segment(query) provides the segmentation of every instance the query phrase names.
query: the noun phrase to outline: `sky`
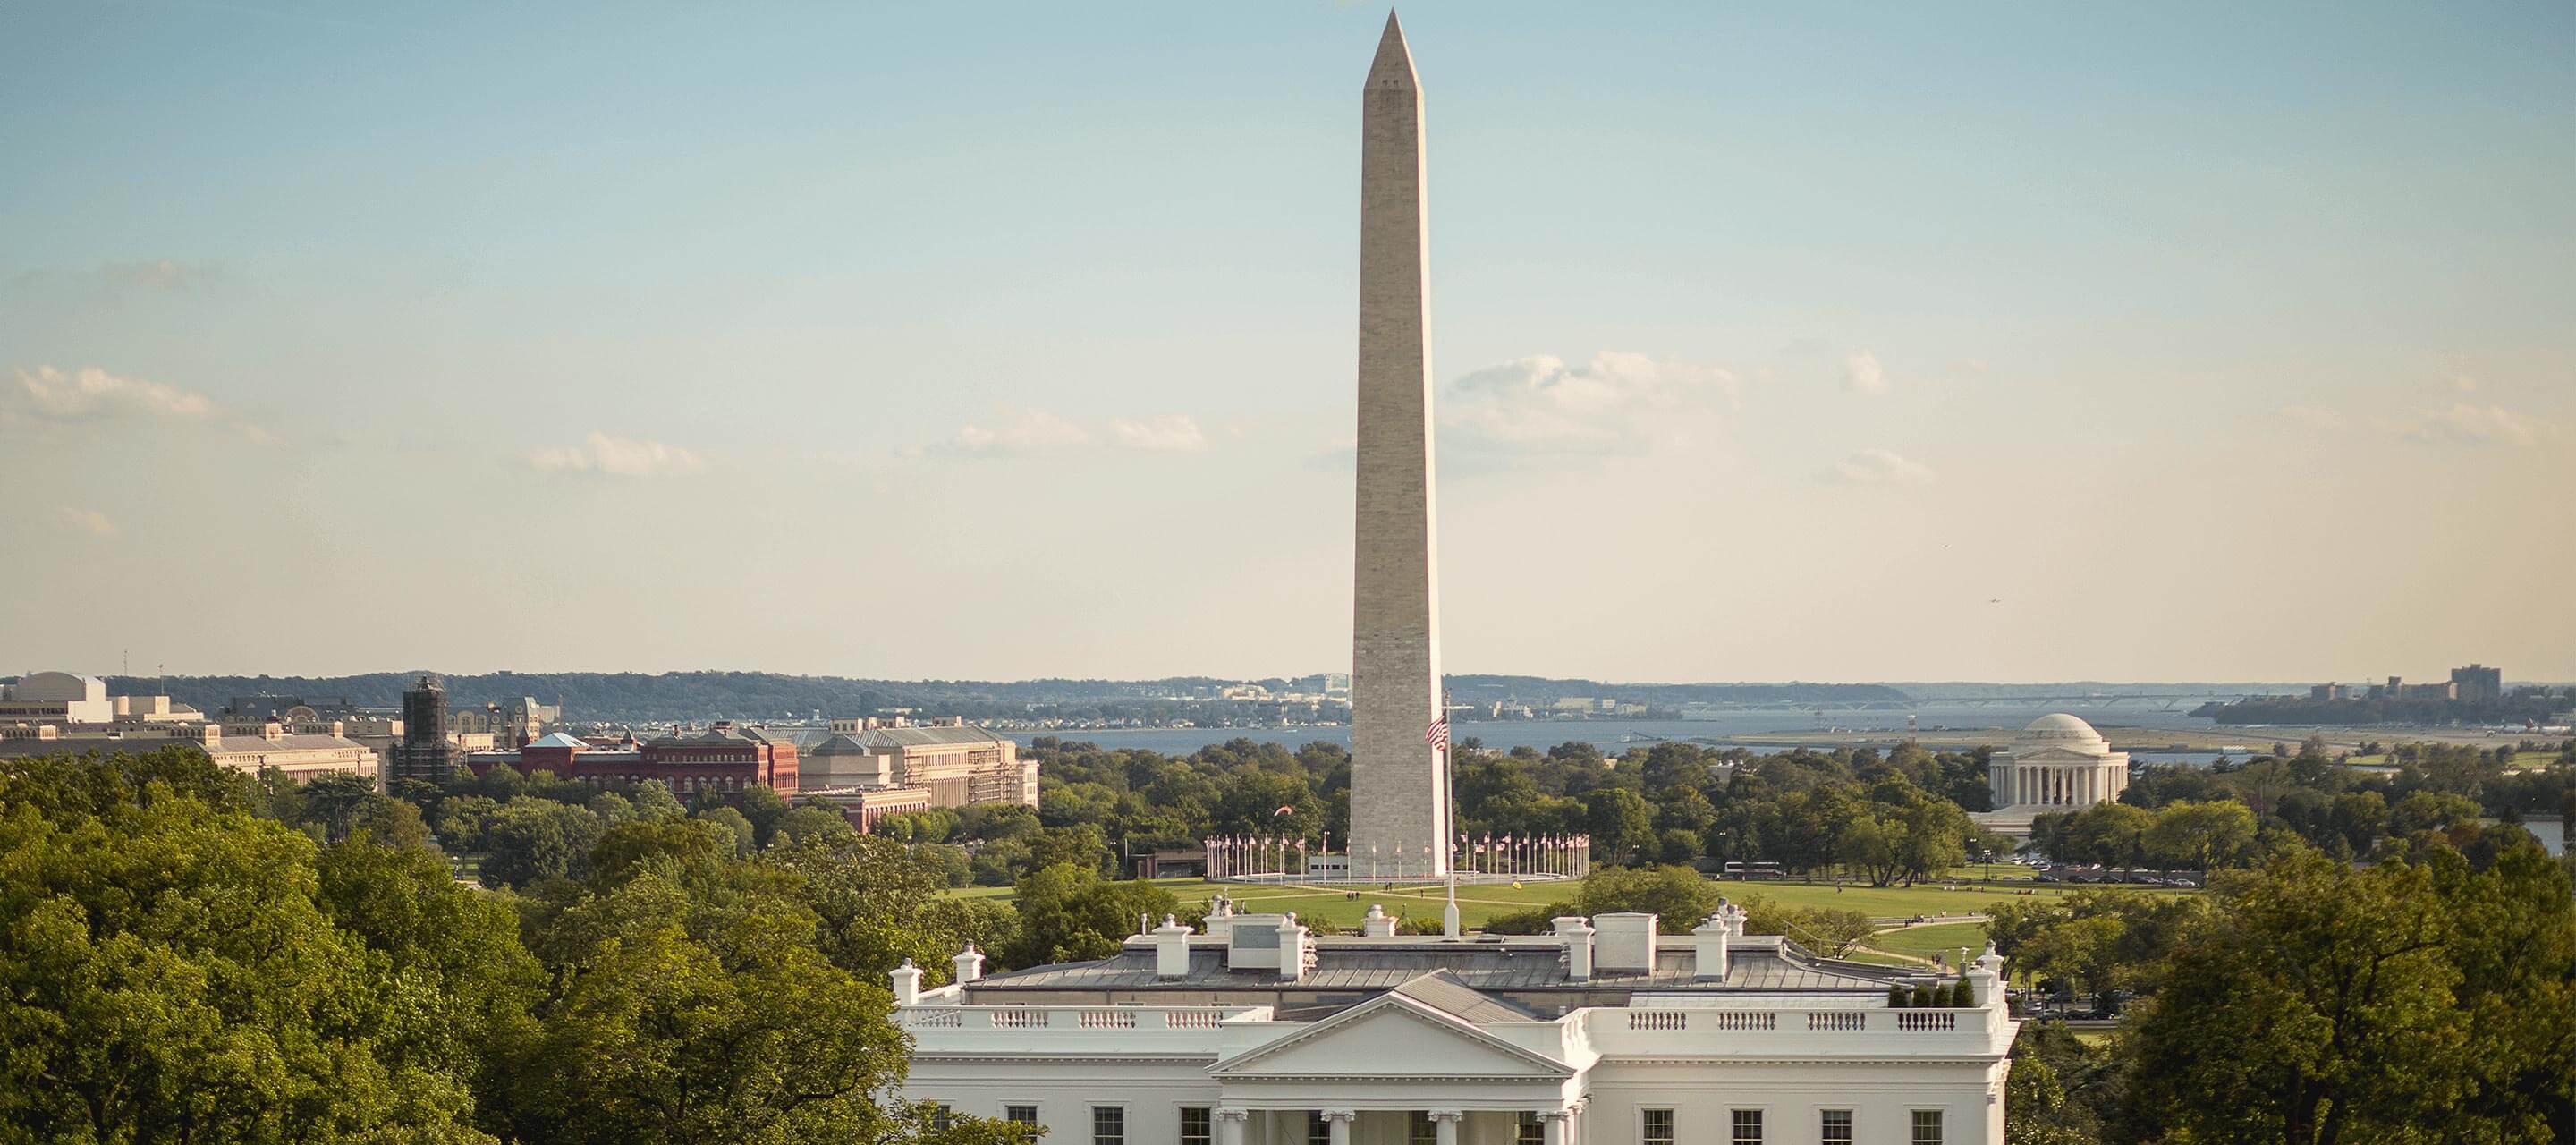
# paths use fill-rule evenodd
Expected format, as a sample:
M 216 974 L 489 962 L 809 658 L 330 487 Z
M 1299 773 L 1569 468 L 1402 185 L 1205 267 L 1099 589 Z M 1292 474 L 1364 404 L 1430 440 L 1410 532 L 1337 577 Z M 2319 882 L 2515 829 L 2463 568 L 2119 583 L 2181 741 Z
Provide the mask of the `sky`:
M 17 3 L 0 9 L 0 545 L 0 671 L 329 674 L 373 670 L 753 670 L 901 678 L 1264 676 L 1348 668 L 1360 91 L 1386 9 L 1321 3 L 904 5 Z M 2576 5 L 1570 5 L 1479 1 L 1403 7 L 1426 104 L 1445 662 L 1449 670 L 1642 680 L 2350 680 L 2488 662 L 2514 680 L 2576 680 Z

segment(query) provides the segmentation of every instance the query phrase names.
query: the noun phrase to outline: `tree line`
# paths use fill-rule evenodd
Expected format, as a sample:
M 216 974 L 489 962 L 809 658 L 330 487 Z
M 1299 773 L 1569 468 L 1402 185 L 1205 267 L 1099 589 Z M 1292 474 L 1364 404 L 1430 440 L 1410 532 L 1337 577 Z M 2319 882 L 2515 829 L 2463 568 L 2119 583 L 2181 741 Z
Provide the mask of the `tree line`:
M 324 790 L 281 802 L 279 789 L 180 748 L 146 754 L 22 759 L 0 765 L 0 1016 L 0 1141 L 108 1143 L 876 1142 L 885 1145 L 995 1145 L 1029 1140 L 1023 1129 L 891 1100 L 907 1058 L 884 975 L 907 956 L 940 981 L 958 944 L 994 927 L 991 907 L 953 899 L 895 843 L 849 835 L 782 839 L 747 857 L 720 824 L 650 805 L 593 837 L 577 873 L 532 879 L 524 893 L 460 885 L 444 860 L 405 835 L 407 802 Z

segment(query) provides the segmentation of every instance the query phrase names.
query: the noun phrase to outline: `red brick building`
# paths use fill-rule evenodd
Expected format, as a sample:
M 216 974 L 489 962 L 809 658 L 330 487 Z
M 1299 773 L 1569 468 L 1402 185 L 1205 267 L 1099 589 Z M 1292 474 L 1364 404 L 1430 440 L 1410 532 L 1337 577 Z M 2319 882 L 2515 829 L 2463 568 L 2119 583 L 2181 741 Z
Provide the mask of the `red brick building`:
M 561 733 L 549 734 L 514 752 L 476 752 L 467 761 L 476 775 L 505 764 L 527 775 L 543 769 L 560 777 L 598 783 L 660 780 L 683 801 L 702 791 L 737 792 L 753 786 L 767 786 L 791 798 L 797 793 L 797 751 L 794 743 L 764 735 L 761 730 L 720 722 L 703 731 L 678 732 L 637 743 L 631 739 L 618 743 L 592 743 Z

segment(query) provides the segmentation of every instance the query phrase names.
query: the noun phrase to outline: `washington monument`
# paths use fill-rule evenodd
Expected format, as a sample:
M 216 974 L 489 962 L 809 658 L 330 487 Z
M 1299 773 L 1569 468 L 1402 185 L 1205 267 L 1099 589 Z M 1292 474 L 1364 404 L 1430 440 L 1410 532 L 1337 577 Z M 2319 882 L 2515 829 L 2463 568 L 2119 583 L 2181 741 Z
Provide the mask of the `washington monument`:
M 1358 367 L 1355 597 L 1350 851 L 1353 872 L 1413 877 L 1444 876 L 1449 868 L 1449 775 L 1425 733 L 1442 716 L 1431 384 L 1426 327 L 1427 250 L 1421 95 L 1400 25 L 1391 12 L 1364 90 Z

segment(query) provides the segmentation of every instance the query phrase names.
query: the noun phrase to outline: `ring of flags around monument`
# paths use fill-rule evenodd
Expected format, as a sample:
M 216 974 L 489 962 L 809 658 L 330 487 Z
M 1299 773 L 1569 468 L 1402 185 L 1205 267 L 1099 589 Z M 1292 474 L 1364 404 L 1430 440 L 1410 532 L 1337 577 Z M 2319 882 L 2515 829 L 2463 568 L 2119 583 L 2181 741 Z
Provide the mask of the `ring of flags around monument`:
M 1212 837 L 1202 841 L 1209 879 L 1265 879 L 1318 882 L 1379 882 L 1395 877 L 1394 872 L 1405 869 L 1403 857 L 1429 849 L 1410 851 L 1400 846 L 1383 853 L 1373 847 L 1351 854 L 1329 851 L 1329 833 L 1319 838 L 1277 834 L 1252 834 Z M 1463 874 L 1581 878 L 1589 874 L 1591 838 L 1587 833 L 1459 834 L 1452 841 L 1452 863 Z M 1311 859 L 1338 858 L 1343 862 L 1316 866 Z M 1390 869 L 1382 874 L 1375 867 L 1382 859 Z

